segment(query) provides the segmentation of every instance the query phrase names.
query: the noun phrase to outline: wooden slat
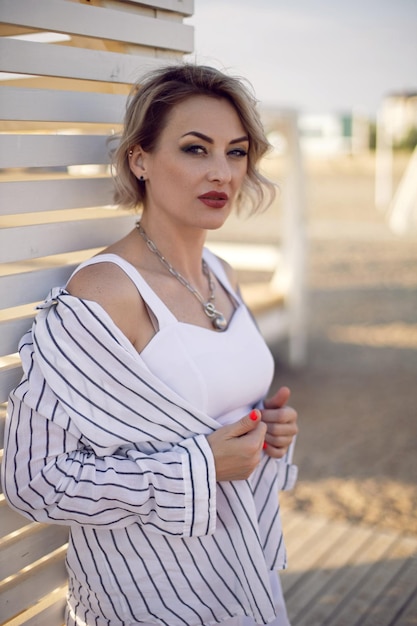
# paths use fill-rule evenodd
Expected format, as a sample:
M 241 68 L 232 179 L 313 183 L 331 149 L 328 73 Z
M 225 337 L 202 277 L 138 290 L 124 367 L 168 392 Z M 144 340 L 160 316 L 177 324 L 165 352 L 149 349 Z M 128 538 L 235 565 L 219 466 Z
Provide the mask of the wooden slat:
M 19 572 L 22 569 L 60 547 L 68 542 L 68 528 L 63 526 L 40 524 L 35 522 L 7 536 L 0 541 L 0 579 L 4 579 Z
M 64 613 L 66 601 L 67 585 L 57 589 L 45 596 L 42 600 L 21 613 L 17 616 L 6 622 L 1 626 L 63 626 L 64 622 Z
M 284 534 L 288 552 L 289 567 L 281 576 L 290 622 L 299 626 L 401 626 L 417 623 L 410 620 L 416 605 L 413 599 L 417 593 L 417 537 L 403 537 L 395 532 L 382 531 L 374 527 L 364 527 L 286 510 L 283 511 Z
M 331 560 L 335 558 L 332 553 L 328 556 L 328 560 L 320 567 L 310 573 L 299 586 L 291 598 L 292 612 L 292 618 L 299 621 L 300 626 L 321 626 L 330 614 L 339 612 L 344 603 L 348 602 L 348 598 L 354 596 L 362 585 L 372 574 L 375 562 L 382 561 L 388 549 L 396 540 L 396 536 L 377 533 L 372 529 L 359 529 L 351 528 L 349 539 L 342 548 L 336 547 L 336 558 L 340 558 L 336 568 L 330 568 Z M 357 548 L 357 542 L 358 532 L 364 534 L 364 539 L 359 550 Z
M 0 403 L 6 402 L 8 398 L 11 389 L 13 389 L 19 382 L 22 376 L 22 368 L 19 366 L 13 366 L 15 367 L 1 368 L 0 371 Z
M 132 3 L 144 5 L 158 9 L 162 9 L 188 16 L 192 15 L 194 10 L 194 0 L 127 0 L 128 3 Z
M 74 178 L 69 177 L 48 180 L 5 181 L 0 183 L 0 203 L 2 216 L 31 212 L 38 212 L 108 205 L 112 203 L 113 185 L 111 178 Z
M 297 567 L 297 558 L 302 561 L 302 555 L 304 551 L 304 547 L 315 540 L 320 537 L 326 527 L 326 522 L 324 518 L 312 518 L 307 525 L 305 519 L 301 514 L 292 513 L 287 517 L 298 519 L 298 523 L 287 531 L 286 526 L 286 516 L 284 516 L 284 532 L 285 542 L 289 549 L 289 563 L 290 571 L 285 571 L 282 576 L 282 588 L 287 598 L 290 594 L 292 589 L 296 583 L 296 576 L 299 576 L 300 566 Z
M 346 590 L 346 582 L 344 574 L 348 571 L 347 567 L 355 563 L 355 558 L 359 551 L 363 552 L 372 539 L 373 529 L 351 528 L 346 527 L 350 540 L 337 542 L 332 551 L 326 554 L 320 562 L 320 566 L 315 568 L 310 574 L 308 587 L 301 582 L 293 591 L 290 602 L 299 609 L 291 614 L 291 619 L 299 626 L 320 626 L 323 615 L 319 611 L 323 608 L 322 604 L 316 601 L 317 596 L 324 594 L 328 598 L 327 610 L 333 598 L 337 598 L 336 592 L 338 579 L 341 578 Z M 307 611 L 306 607 L 312 607 Z
M 400 615 L 400 620 L 401 626 L 415 626 L 417 622 L 417 588 L 405 604 L 403 611 Z
M 36 28 L 69 34 L 112 40 L 141 45 L 181 51 L 185 53 L 193 52 L 193 27 L 179 22 L 150 18 L 132 13 L 84 5 L 58 0 L 37 0 L 35 4 L 32 0 L 2 0 L 1 11 L 1 19 L 5 23 L 32 28 Z
M 414 557 L 406 559 L 398 570 L 397 574 L 387 585 L 374 604 L 368 610 L 365 619 L 361 621 L 361 626 L 379 626 L 384 619 L 385 621 L 399 619 L 399 623 L 404 624 L 401 615 L 404 605 L 407 605 L 408 601 L 415 597 L 417 593 L 417 554 Z M 417 624 L 417 614 L 414 614 L 415 622 L 413 623 Z M 390 565 L 388 562 L 387 566 L 389 569 Z
M 2 598 L 2 616 L 3 620 L 7 620 L 21 612 L 25 608 L 30 607 L 55 588 L 65 585 L 67 578 L 64 560 L 66 550 L 65 545 L 51 554 L 48 558 L 44 558 L 39 561 L 32 567 L 14 577 L 8 579 L 0 584 L 0 594 Z
M 0 537 L 3 537 L 31 523 L 29 520 L 12 509 L 8 506 L 5 500 L 4 495 L 0 495 Z
M 393 612 L 389 604 L 385 604 L 385 610 L 382 617 L 377 607 L 381 603 L 391 587 L 401 579 L 404 563 L 413 552 L 416 559 L 417 539 L 400 538 L 392 544 L 383 561 L 382 566 L 375 565 L 369 575 L 356 590 L 355 595 L 349 598 L 349 602 L 344 604 L 336 616 L 338 626 L 352 626 L 352 615 L 362 615 L 360 624 L 378 626 L 391 625 L 397 609 Z M 374 611 L 378 616 L 377 622 L 373 622 Z M 406 596 L 401 600 L 405 602 Z
M 45 89 L 32 89 L 17 87 L 0 86 L 0 120 L 38 121 L 59 122 L 118 124 L 122 122 L 126 101 L 126 96 L 114 94 L 49 90 Z
M 317 518 L 307 525 L 306 532 L 299 536 L 299 541 L 297 546 L 291 555 L 289 566 L 291 569 L 291 576 L 283 577 L 283 588 L 287 598 L 291 598 L 296 592 L 306 571 L 312 570 L 320 565 L 323 559 L 333 548 L 344 534 L 345 528 L 338 524 L 326 525 L 322 518 Z
M 167 63 L 166 59 L 147 56 L 133 55 L 104 51 L 16 40 L 5 38 L 0 38 L 0 54 L 2 70 L 6 72 L 86 80 L 114 83 L 123 83 L 130 84 L 136 82 L 146 72 Z
M 114 217 L 111 215 L 107 218 L 56 223 L 0 229 L 0 249 L 3 262 L 11 262 L 86 249 L 103 247 L 123 236 L 134 226 L 135 217 L 128 215 Z
M 109 164 L 109 148 L 107 144 L 107 136 L 93 135 L 41 135 L 5 134 L 0 136 L 0 168 L 56 167 L 72 165 L 93 164 Z
M 17 353 L 18 343 L 20 339 L 31 326 L 35 313 L 35 309 L 32 315 L 15 319 L 10 319 L 0 322 L 0 356 Z
M 5 421 L 5 412 L 2 407 L 0 410 L 0 450 L 3 448 L 4 444 Z M 0 473 L 1 475 L 1 470 L 2 468 L 0 465 Z
M 43 300 L 46 296 L 46 285 L 56 286 L 63 285 L 66 283 L 71 273 L 78 264 L 74 263 L 68 265 L 50 268 L 39 271 L 31 271 L 16 275 L 0 276 L 0 292 L 2 296 L 0 304 L 0 309 L 13 307 Z

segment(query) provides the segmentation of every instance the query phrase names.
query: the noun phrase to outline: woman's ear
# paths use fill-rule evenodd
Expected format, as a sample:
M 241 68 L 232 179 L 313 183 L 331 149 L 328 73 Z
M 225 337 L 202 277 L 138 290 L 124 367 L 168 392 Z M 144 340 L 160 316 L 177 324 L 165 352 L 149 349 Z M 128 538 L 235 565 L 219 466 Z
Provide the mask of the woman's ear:
M 129 149 L 128 155 L 129 159 L 129 165 L 130 169 L 136 178 L 142 182 L 146 180 L 146 174 L 144 160 L 145 162 L 143 149 L 139 145 L 135 145 Z

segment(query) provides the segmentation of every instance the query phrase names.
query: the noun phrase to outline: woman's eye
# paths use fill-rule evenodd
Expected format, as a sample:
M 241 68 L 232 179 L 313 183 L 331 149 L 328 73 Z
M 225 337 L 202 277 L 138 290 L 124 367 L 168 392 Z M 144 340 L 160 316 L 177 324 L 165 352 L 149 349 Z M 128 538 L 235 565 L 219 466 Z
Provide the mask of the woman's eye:
M 203 146 L 194 144 L 193 145 L 187 146 L 183 148 L 182 147 L 182 151 L 190 154 L 194 154 L 198 155 L 207 153 L 206 149 Z
M 235 148 L 229 152 L 229 155 L 240 158 L 246 157 L 248 153 L 247 150 L 246 150 L 242 148 Z

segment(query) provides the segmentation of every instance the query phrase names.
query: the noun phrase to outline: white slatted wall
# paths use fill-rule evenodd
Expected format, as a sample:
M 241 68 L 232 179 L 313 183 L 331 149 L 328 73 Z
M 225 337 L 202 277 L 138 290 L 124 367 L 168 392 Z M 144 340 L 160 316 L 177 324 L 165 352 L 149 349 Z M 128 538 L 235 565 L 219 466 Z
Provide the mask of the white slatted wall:
M 50 286 L 64 283 L 74 266 L 103 246 L 121 237 L 134 221 L 134 216 L 111 206 L 111 183 L 108 170 L 108 136 L 118 130 L 130 84 L 148 70 L 172 59 L 180 59 L 193 48 L 193 29 L 182 21 L 193 12 L 193 0 L 0 0 L 0 356 L 0 443 L 3 439 L 5 404 L 10 388 L 20 379 L 21 371 L 16 353 L 18 339 L 30 325 L 36 303 L 44 298 Z M 8 508 L 0 495 L 0 624 L 56 626 L 62 623 L 66 577 L 63 563 L 67 533 L 65 528 L 33 524 Z

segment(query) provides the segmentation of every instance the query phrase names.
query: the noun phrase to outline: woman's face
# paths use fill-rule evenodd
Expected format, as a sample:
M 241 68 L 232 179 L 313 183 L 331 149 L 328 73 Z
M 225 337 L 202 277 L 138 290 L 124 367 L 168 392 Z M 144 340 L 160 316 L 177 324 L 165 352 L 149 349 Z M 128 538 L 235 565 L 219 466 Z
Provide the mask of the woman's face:
M 150 215 L 169 220 L 172 225 L 212 229 L 219 228 L 228 216 L 246 175 L 249 143 L 247 134 L 234 107 L 226 100 L 203 96 L 193 96 L 172 108 L 166 124 L 159 137 L 156 148 L 151 152 L 143 152 L 139 145 L 134 149 L 131 168 L 135 176 L 145 175 L 146 187 L 145 211 Z

